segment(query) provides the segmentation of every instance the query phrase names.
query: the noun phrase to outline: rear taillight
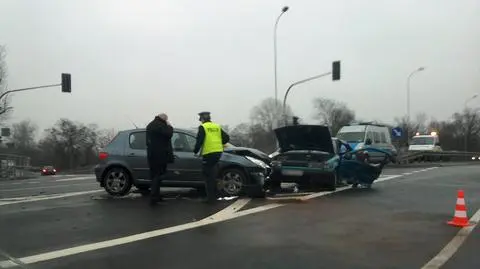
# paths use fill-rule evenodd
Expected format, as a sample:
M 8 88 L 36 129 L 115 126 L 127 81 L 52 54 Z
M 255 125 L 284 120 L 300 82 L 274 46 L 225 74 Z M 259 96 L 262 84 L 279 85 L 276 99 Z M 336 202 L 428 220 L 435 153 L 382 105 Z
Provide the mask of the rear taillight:
M 53 169 L 53 172 L 56 172 L 56 169 Z
M 44 169 L 41 171 L 46 172 L 46 170 Z
M 106 152 L 100 152 L 99 155 L 99 159 L 102 160 L 106 160 L 104 159 L 108 158 L 108 153 Z

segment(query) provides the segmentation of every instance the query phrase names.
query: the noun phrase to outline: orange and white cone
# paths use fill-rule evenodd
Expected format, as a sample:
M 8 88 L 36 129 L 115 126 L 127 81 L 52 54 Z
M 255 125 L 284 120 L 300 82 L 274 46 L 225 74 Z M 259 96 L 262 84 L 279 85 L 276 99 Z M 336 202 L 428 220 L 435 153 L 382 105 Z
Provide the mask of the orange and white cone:
M 465 227 L 470 225 L 469 220 L 467 216 L 467 212 L 464 194 L 464 190 L 458 190 L 458 192 L 455 210 L 454 217 L 451 221 L 448 222 L 449 225 L 459 227 Z

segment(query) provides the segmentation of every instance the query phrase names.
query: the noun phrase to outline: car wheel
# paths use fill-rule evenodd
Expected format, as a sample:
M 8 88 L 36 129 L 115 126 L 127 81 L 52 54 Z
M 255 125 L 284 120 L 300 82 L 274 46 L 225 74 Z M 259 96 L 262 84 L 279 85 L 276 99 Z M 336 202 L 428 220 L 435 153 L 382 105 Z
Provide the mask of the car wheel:
M 125 169 L 117 167 L 109 169 L 104 177 L 104 181 L 105 189 L 110 195 L 117 196 L 123 196 L 127 194 L 130 190 L 132 186 L 132 181 L 130 176 Z
M 337 184 L 338 180 L 338 173 L 335 171 L 332 176 L 331 182 L 328 184 L 327 189 L 329 191 L 335 191 L 336 189 Z
M 221 177 L 218 183 L 218 190 L 222 195 L 231 196 L 239 196 L 242 194 L 246 180 L 246 175 L 242 170 L 234 168 L 235 169 L 226 169 L 221 172 Z

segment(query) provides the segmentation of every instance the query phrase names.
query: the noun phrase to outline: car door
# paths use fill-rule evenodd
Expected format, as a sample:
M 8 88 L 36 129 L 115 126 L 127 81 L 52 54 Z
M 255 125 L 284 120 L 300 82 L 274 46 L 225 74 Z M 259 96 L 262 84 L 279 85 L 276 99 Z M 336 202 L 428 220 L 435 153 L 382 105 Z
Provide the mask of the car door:
M 146 131 L 135 131 L 129 134 L 128 145 L 125 152 L 126 156 L 125 160 L 132 172 L 134 178 L 138 179 L 149 180 L 149 169 L 147 157 L 146 144 Z
M 371 142 L 371 144 L 369 145 L 365 145 L 366 148 L 375 148 L 375 142 L 374 131 L 369 128 L 367 128 L 365 141 L 370 140 Z M 368 153 L 369 158 L 371 162 L 375 162 L 378 158 L 378 152 L 372 151 L 374 150 L 370 151 L 366 150 L 365 153 Z
M 202 158 L 194 156 L 193 150 L 196 139 L 190 135 L 180 132 L 174 132 L 172 139 L 172 146 L 174 153 L 175 160 L 174 163 L 169 165 L 169 169 L 172 176 L 172 180 L 178 181 L 189 182 L 198 181 L 202 180 L 201 167 L 202 169 Z

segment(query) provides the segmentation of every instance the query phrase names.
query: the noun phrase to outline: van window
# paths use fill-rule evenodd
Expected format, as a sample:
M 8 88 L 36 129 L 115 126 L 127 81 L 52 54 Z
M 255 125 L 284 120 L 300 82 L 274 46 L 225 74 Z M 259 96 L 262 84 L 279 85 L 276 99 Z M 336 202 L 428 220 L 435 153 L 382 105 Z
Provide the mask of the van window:
M 374 138 L 374 143 L 381 143 L 380 133 L 376 132 L 373 132 Z
M 344 132 L 336 134 L 336 137 L 345 141 L 349 143 L 360 143 L 364 142 L 365 136 L 365 132 Z
M 373 133 L 371 132 L 367 132 L 366 139 L 364 140 L 370 139 L 372 142 L 373 144 L 374 140 Z
M 387 141 L 386 136 L 384 132 L 382 132 L 381 134 L 380 132 L 381 138 L 381 143 L 387 143 Z
M 142 150 L 146 150 L 146 132 L 144 131 L 140 132 L 132 132 L 129 137 L 129 144 L 132 149 Z

